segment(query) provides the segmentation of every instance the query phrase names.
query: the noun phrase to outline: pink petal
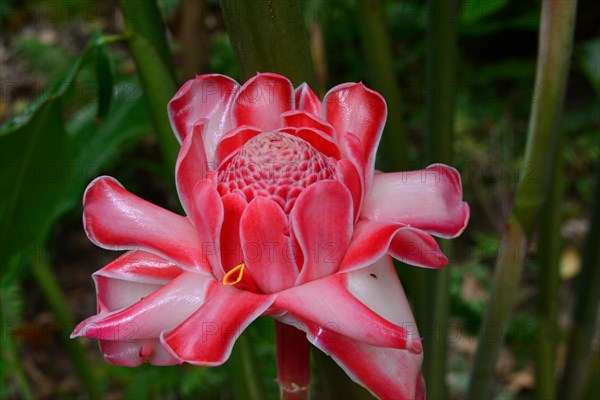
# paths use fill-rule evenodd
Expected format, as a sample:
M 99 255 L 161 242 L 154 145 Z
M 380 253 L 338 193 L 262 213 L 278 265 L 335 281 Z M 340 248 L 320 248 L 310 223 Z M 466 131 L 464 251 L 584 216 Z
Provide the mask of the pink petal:
M 189 216 L 191 208 L 192 196 L 192 191 L 196 183 L 204 179 L 207 172 L 212 169 L 206 157 L 202 135 L 206 119 L 202 119 L 197 124 L 193 126 L 188 135 L 184 139 L 178 155 L 175 172 L 178 195 L 184 209 Z
M 339 140 L 343 140 L 346 133 L 351 132 L 359 138 L 362 144 L 363 162 L 367 171 L 373 170 L 376 152 L 383 129 L 387 115 L 387 107 L 384 99 L 380 94 L 367 88 L 361 83 L 345 83 L 332 88 L 326 95 L 323 101 L 323 111 L 325 118 L 335 129 Z
M 299 87 L 295 89 L 295 102 L 297 110 L 303 110 L 316 116 L 321 116 L 321 102 L 317 95 L 313 91 L 307 83 L 302 83 Z
M 92 275 L 96 285 L 96 289 L 100 312 L 107 312 L 127 307 L 153 292 L 182 273 L 181 269 L 172 263 L 151 253 L 139 250 L 134 250 L 126 253 Z
M 460 235 L 467 225 L 470 213 L 468 204 L 462 201 L 462 188 L 459 174 L 455 169 L 441 164 L 435 164 L 423 170 L 403 172 L 377 174 L 374 178 L 372 187 L 363 204 L 362 217 L 382 222 L 390 222 L 406 224 L 442 237 L 450 238 Z
M 106 361 L 115 365 L 130 367 L 136 367 L 146 362 L 152 365 L 163 366 L 176 365 L 180 364 L 180 360 L 174 357 L 165 350 L 160 343 L 159 339 L 145 339 L 141 340 L 119 341 L 99 340 L 100 349 Z
M 373 395 L 383 399 L 425 399 L 425 386 L 421 373 L 422 355 L 404 350 L 370 345 L 343 335 L 327 327 L 305 321 L 298 321 L 298 325 L 305 330 L 310 341 L 316 346 L 334 359 L 352 379 L 370 391 Z M 370 267 L 346 274 L 346 286 L 351 293 L 372 310 L 396 325 L 405 327 L 414 338 L 419 336 L 409 305 L 390 258 L 384 257 Z
M 337 167 L 337 179 L 344 184 L 351 193 L 353 204 L 354 220 L 357 220 L 362 202 L 362 196 L 363 194 L 360 176 L 353 164 L 348 159 L 342 159 L 337 161 L 336 165 Z
M 233 115 L 237 126 L 246 125 L 257 127 L 264 131 L 271 131 L 281 127 L 280 116 L 282 113 L 294 108 L 294 97 L 292 84 L 288 79 L 280 75 L 269 73 L 259 73 L 244 84 L 237 95 L 233 109 Z
M 210 298 L 207 302 L 186 320 L 171 331 L 161 334 L 161 341 L 164 347 L 174 356 L 186 362 L 197 365 L 211 366 L 220 365 L 228 359 L 235 341 L 248 325 L 270 307 L 274 299 L 275 295 L 261 295 L 216 283 L 212 286 Z
M 180 216 L 146 201 L 126 191 L 114 178 L 104 176 L 94 179 L 87 188 L 83 198 L 84 210 L 83 221 L 85 231 L 92 242 L 101 247 L 114 250 L 143 249 L 159 255 L 172 261 L 183 268 L 192 269 L 198 272 L 211 273 L 209 266 L 205 263 L 199 240 L 194 228 L 187 218 Z
M 229 132 L 223 137 L 217 146 L 215 154 L 215 159 L 216 165 L 221 165 L 226 160 L 237 153 L 237 152 L 247 141 L 263 132 L 256 128 L 248 126 L 241 126 Z
M 222 199 L 224 210 L 224 217 L 221 232 L 221 243 L 220 250 L 222 263 L 224 271 L 226 272 L 243 262 L 243 256 L 240 238 L 240 221 L 243 213 L 248 204 L 240 195 L 234 193 L 223 196 Z M 217 278 L 222 279 L 222 276 Z
M 295 132 L 295 136 L 299 137 L 304 140 L 308 142 L 320 152 L 325 155 L 336 159 L 340 159 L 340 152 L 338 147 L 336 143 L 331 138 L 324 135 L 321 131 L 311 128 L 300 128 Z
M 445 266 L 448 261 L 441 251 L 435 239 L 425 232 L 402 224 L 385 223 L 363 220 L 356 225 L 351 243 L 345 255 L 340 268 L 340 272 L 346 272 L 362 268 L 373 263 L 388 253 L 399 260 L 409 264 L 429 268 L 440 268 Z
M 406 349 L 418 353 L 422 351 L 420 341 L 403 326 L 391 322 L 372 310 L 351 292 L 348 278 L 342 274 L 336 274 L 279 292 L 274 307 L 289 311 L 286 315 L 281 317 L 284 323 L 288 317 L 292 320 L 309 321 L 321 328 L 326 328 L 355 340 L 376 346 Z M 372 296 L 379 296 L 379 293 L 371 293 Z
M 101 313 L 85 320 L 78 325 L 70 337 L 85 337 L 105 340 L 120 341 L 143 339 L 157 339 L 162 331 L 171 329 L 181 323 L 199 307 L 203 304 L 210 284 L 215 282 L 214 278 L 190 272 L 184 272 L 169 283 L 150 294 L 138 300 L 138 302 L 127 308 L 108 313 Z
M 353 212 L 351 195 L 345 186 L 339 182 L 333 181 L 322 181 L 314 184 L 305 189 L 298 198 L 291 213 L 290 218 L 295 237 L 298 242 L 303 255 L 304 262 L 296 283 L 298 285 L 329 275 L 337 271 L 351 239 L 353 227 Z
M 317 116 L 320 114 L 312 114 L 306 111 L 292 110 L 286 112 L 281 115 L 283 127 L 303 128 L 304 127 L 313 128 L 322 132 L 327 136 L 335 138 L 335 129 L 326 121 Z
M 213 274 L 217 277 L 223 277 L 223 268 L 221 264 L 220 251 L 220 234 L 224 216 L 223 204 L 218 192 L 214 185 L 209 182 L 198 182 L 193 190 L 193 203 L 190 217 L 197 233 L 198 243 L 201 246 L 204 257 L 203 261 L 211 266 Z
M 248 206 L 242 216 L 240 224 L 240 235 L 245 264 L 260 290 L 265 293 L 274 293 L 293 285 L 298 275 L 298 269 L 294 259 L 295 250 L 288 234 L 289 229 L 287 217 L 281 208 L 273 201 L 264 197 L 256 197 Z
M 168 112 L 172 127 L 180 142 L 190 133 L 193 126 L 200 120 L 205 118 L 208 120 L 205 135 L 205 143 L 208 159 L 212 159 L 213 152 L 220 137 L 232 128 L 230 112 L 234 99 L 239 89 L 238 83 L 226 76 L 215 74 L 199 75 L 193 80 L 186 82 L 177 92 L 168 105 Z

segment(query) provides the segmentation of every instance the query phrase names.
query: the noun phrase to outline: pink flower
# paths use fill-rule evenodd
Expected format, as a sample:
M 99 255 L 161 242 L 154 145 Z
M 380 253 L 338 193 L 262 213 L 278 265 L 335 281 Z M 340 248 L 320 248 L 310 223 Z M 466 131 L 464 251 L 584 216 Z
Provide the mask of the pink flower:
M 305 83 L 294 90 L 289 80 L 277 74 L 259 74 L 242 86 L 222 75 L 203 75 L 187 82 L 169 103 L 168 110 L 173 128 L 182 144 L 175 170 L 179 197 L 187 216 L 176 215 L 128 192 L 112 177 L 99 177 L 90 184 L 84 196 L 84 228 L 91 241 L 106 249 L 131 250 L 94 274 L 99 313 L 78 325 L 72 335 L 98 339 L 107 362 L 134 367 L 146 361 L 156 365 L 187 363 L 211 366 L 226 362 L 236 338 L 256 318 L 265 314 L 304 330 L 310 342 L 335 359 L 352 378 L 381 398 L 415 398 L 425 394 L 421 376 L 422 349 L 415 321 L 389 256 L 425 268 L 442 268 L 447 262 L 432 235 L 448 238 L 458 236 L 467 224 L 470 209 L 462 200 L 461 180 L 456 170 L 438 163 L 418 172 L 374 173 L 374 158 L 387 114 L 384 98 L 360 84 L 345 83 L 330 90 L 322 102 Z

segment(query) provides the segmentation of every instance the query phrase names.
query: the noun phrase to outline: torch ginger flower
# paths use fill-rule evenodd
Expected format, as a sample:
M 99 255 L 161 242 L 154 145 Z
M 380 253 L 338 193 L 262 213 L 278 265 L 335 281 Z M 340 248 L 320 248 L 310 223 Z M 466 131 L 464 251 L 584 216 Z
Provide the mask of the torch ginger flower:
M 308 366 L 284 365 L 308 359 L 308 346 L 294 345 L 303 354 L 286 356 L 279 340 L 302 330 L 311 343 L 333 358 L 351 378 L 380 398 L 423 398 L 425 389 L 421 375 L 422 347 L 412 314 L 390 257 L 425 268 L 440 268 L 448 264 L 432 235 L 447 238 L 459 236 L 467 224 L 470 209 L 462 199 L 461 179 L 455 169 L 437 164 L 417 172 L 374 173 L 374 160 L 388 110 L 382 96 L 359 83 L 345 83 L 330 90 L 321 102 L 306 83 L 294 89 L 288 78 L 265 72 L 242 85 L 222 75 L 201 75 L 187 82 L 167 105 L 171 123 L 181 145 L 176 167 L 178 195 L 187 216 L 181 216 L 154 205 L 126 191 L 113 177 L 99 177 L 90 184 L 84 195 L 84 228 L 91 241 L 104 248 L 129 251 L 93 275 L 97 290 L 98 314 L 80 323 L 71 335 L 98 339 L 106 361 L 119 365 L 136 366 L 146 361 L 157 366 L 187 363 L 206 366 L 220 365 L 228 359 L 236 338 L 256 317 L 268 315 L 276 319 L 278 346 L 279 382 L 283 392 L 305 392 L 309 377 Z

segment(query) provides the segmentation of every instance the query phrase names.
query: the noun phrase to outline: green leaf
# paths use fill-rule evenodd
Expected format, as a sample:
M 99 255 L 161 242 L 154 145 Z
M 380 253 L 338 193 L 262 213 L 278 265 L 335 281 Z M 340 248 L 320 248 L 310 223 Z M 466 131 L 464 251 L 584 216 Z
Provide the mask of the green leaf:
M 584 72 L 597 94 L 600 95 L 600 37 L 588 41 L 583 44 L 578 55 L 578 60 Z
M 102 121 L 108 113 L 112 96 L 112 92 L 114 81 L 111 65 L 104 43 L 102 43 L 97 46 L 96 55 L 97 59 L 96 64 L 96 76 L 98 84 L 98 101 L 97 118 Z
M 469 25 L 474 24 L 485 18 L 494 14 L 501 10 L 507 4 L 507 0 L 467 0 L 462 4 L 461 21 L 462 25 Z

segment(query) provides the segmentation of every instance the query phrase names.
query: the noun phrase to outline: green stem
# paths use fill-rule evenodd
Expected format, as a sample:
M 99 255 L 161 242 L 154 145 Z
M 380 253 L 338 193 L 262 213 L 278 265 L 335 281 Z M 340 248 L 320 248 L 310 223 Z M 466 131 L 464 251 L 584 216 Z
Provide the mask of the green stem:
M 384 12 L 381 0 L 362 0 L 357 2 L 358 7 L 359 25 L 361 33 L 363 53 L 372 88 L 382 94 L 386 101 L 388 108 L 388 116 L 379 151 L 384 169 L 393 171 L 397 171 L 410 169 L 408 147 L 406 139 L 402 115 L 401 95 L 395 73 L 390 41 L 386 29 L 386 24 Z
M 243 334 L 237 339 L 227 364 L 229 367 L 231 376 L 236 378 L 233 387 L 234 394 L 236 399 L 261 400 L 265 398 L 263 388 L 261 384 L 260 372 L 256 366 L 256 361 L 253 354 L 251 344 L 247 336 Z
M 157 136 L 166 167 L 167 175 L 174 185 L 174 170 L 179 147 L 171 128 L 167 112 L 167 104 L 175 93 L 177 88 L 177 82 L 168 43 L 165 34 L 165 27 L 159 10 L 155 0 L 146 1 L 143 5 L 137 0 L 120 0 L 120 5 L 124 13 L 129 47 L 136 66 L 149 108 L 150 114 Z
M 510 313 L 517 295 L 518 284 L 529 244 L 547 193 L 548 182 L 553 167 L 555 148 L 571 56 L 573 31 L 577 1 L 543 0 L 535 87 L 524 162 L 520 177 L 512 214 L 509 219 L 502 241 L 496 266 L 494 280 L 489 302 L 479 335 L 479 342 L 467 395 L 467 399 L 480 399 L 489 397 L 488 391 L 494 375 L 494 369 Z
M 35 280 L 52 312 L 61 332 L 61 337 L 79 376 L 86 389 L 90 399 L 101 399 L 100 389 L 90 363 L 80 343 L 70 339 L 71 330 L 74 326 L 73 319 L 66 300 L 58 284 L 45 256 L 41 255 L 33 260 L 31 267 Z
M 558 334 L 558 293 L 560 280 L 559 271 L 559 262 L 561 247 L 560 232 L 562 199 L 563 195 L 563 172 L 564 158 L 561 152 L 557 152 L 552 177 L 548 200 L 543 209 L 539 232 L 540 236 L 540 250 L 541 266 L 539 308 L 539 325 L 536 355 L 536 382 L 537 398 L 551 400 L 555 398 L 556 375 L 556 353 Z M 559 143 L 563 141 L 559 139 Z
M 371 400 L 374 398 L 366 389 L 349 379 L 347 375 L 339 365 L 330 357 L 315 347 L 312 347 L 312 356 L 316 366 L 316 374 L 318 378 L 318 388 L 321 393 L 321 397 L 327 399 L 343 399 L 366 400 Z
M 595 192 L 592 207 L 592 213 L 590 221 L 590 227 L 583 255 L 582 266 L 582 271 L 579 282 L 578 295 L 575 308 L 573 325 L 571 329 L 569 344 L 563 379 L 559 391 L 559 399 L 576 399 L 580 397 L 587 369 L 590 363 L 592 342 L 598 326 L 598 306 L 600 299 L 600 246 L 598 246 L 598 237 L 600 237 L 600 169 L 596 173 Z
M 426 97 L 427 125 L 426 164 L 438 162 L 449 164 L 453 163 L 453 137 L 456 91 L 457 34 L 458 2 L 451 0 L 434 0 L 429 4 L 428 17 L 427 42 L 427 93 Z M 449 295 L 449 269 L 441 270 L 422 270 L 423 283 L 420 295 L 420 323 L 427 349 L 424 355 L 424 373 L 427 384 L 428 396 L 434 399 L 447 398 L 446 379 L 447 328 Z M 447 242 L 442 241 L 441 246 L 447 254 L 451 249 Z
M 296 86 L 305 81 L 316 90 L 316 78 L 308 44 L 308 38 L 304 24 L 304 19 L 299 1 L 295 0 L 287 1 L 255 1 L 221 0 L 221 9 L 233 47 L 243 81 L 247 80 L 259 72 L 274 72 L 288 77 Z

